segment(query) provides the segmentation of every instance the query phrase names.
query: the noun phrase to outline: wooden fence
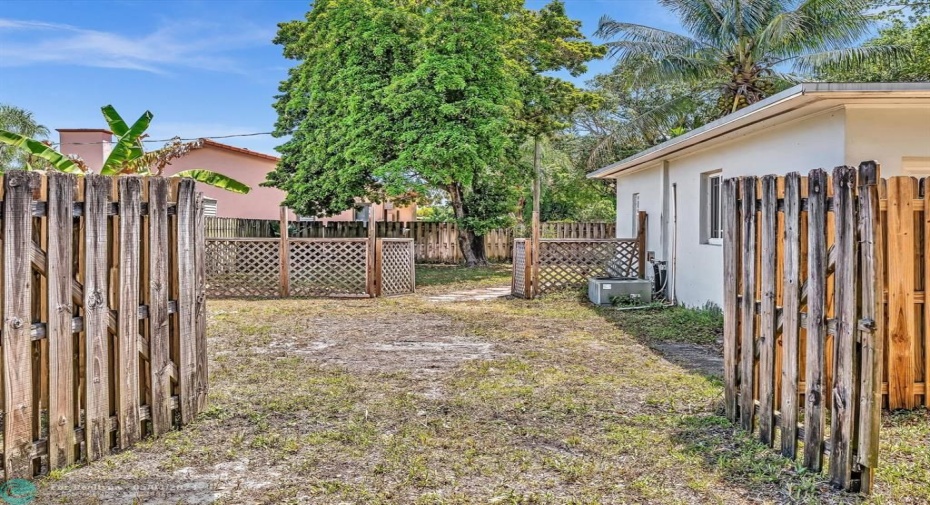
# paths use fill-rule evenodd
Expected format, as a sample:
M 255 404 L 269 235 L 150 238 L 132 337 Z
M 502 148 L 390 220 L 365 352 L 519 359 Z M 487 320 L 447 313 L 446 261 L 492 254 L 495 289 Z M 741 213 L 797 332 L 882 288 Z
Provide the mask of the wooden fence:
M 645 278 L 646 212 L 640 212 L 638 237 L 630 239 L 570 239 L 540 238 L 538 247 L 534 247 L 532 239 L 515 239 L 513 253 L 512 295 L 527 298 L 565 289 L 578 289 L 586 286 L 590 277 Z
M 191 180 L 154 178 L 89 176 L 78 178 L 68 174 L 9 171 L 2 178 L 3 279 L 2 324 L 3 460 L 6 479 L 27 478 L 82 461 L 93 461 L 117 449 L 127 449 L 147 435 L 157 436 L 191 420 L 205 406 L 207 391 L 206 327 L 203 275 L 203 203 Z
M 223 297 L 271 297 L 306 296 L 361 297 L 404 294 L 415 292 L 415 264 L 413 240 L 404 238 L 377 238 L 372 235 L 367 238 L 294 238 L 290 236 L 290 228 L 285 226 L 285 232 L 277 238 L 241 238 L 207 239 L 205 254 L 207 291 L 210 296 Z
M 455 223 L 414 221 L 416 222 L 376 222 L 376 236 L 382 238 L 410 238 L 414 240 L 415 255 L 417 263 L 458 263 L 464 260 L 458 245 L 458 229 Z M 206 217 L 206 233 L 208 238 L 274 238 L 279 236 L 280 230 L 279 221 L 270 220 Z M 364 238 L 368 236 L 368 222 L 337 222 L 291 221 L 287 225 L 289 235 L 293 238 Z M 588 223 L 543 223 L 541 229 L 543 238 L 582 239 L 612 239 L 615 235 L 616 227 L 615 223 L 592 222 Z M 485 237 L 485 252 L 490 261 L 511 261 L 513 241 L 516 234 L 513 228 L 491 230 Z
M 830 481 L 846 490 L 870 491 L 877 463 L 883 368 L 883 252 L 879 204 L 878 170 L 874 163 L 862 163 L 857 174 L 854 168 L 838 167 L 830 180 L 823 170 L 815 170 L 804 180 L 795 172 L 785 177 L 748 177 L 724 180 L 724 344 L 725 406 L 728 417 L 749 432 L 757 429 L 762 442 L 772 447 L 779 431 L 782 455 L 796 459 L 799 439 L 804 442 L 803 465 L 810 470 L 821 471 L 825 454 L 829 454 Z

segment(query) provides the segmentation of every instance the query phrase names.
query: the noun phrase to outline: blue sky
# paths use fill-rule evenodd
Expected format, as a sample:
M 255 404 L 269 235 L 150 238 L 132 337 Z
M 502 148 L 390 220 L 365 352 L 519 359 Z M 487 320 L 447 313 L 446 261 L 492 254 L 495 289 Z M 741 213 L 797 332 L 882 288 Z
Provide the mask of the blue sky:
M 310 4 L 307 0 L 238 1 L 234 0 L 89 1 L 7 0 L 0 12 L 0 101 L 31 110 L 49 129 L 106 127 L 98 108 L 111 103 L 130 121 L 147 109 L 154 113 L 150 138 L 217 136 L 272 131 L 275 115 L 271 106 L 278 85 L 294 62 L 284 59 L 278 46 L 271 43 L 277 23 L 303 17 Z M 601 15 L 678 31 L 676 19 L 652 0 L 565 0 L 569 15 L 582 21 L 585 33 L 592 34 Z M 269 153 L 281 141 L 270 136 L 223 139 L 227 143 Z M 586 78 L 610 70 L 610 61 L 593 62 Z M 544 0 L 528 0 L 529 7 L 540 8 Z

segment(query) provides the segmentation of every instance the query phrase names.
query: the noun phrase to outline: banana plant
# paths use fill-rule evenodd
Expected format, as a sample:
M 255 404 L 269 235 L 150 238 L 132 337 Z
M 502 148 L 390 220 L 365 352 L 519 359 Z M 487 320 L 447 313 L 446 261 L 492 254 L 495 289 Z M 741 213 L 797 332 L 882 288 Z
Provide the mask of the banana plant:
M 180 157 L 195 149 L 202 147 L 202 140 L 184 143 L 177 137 L 160 149 L 145 153 L 143 146 L 142 139 L 152 120 L 153 114 L 147 110 L 130 127 L 110 104 L 101 108 L 105 119 L 116 140 L 110 153 L 100 169 L 100 174 L 112 176 L 127 175 L 161 175 L 163 170 L 171 161 Z M 52 169 L 70 173 L 86 173 L 89 169 L 81 160 L 69 157 L 36 140 L 0 129 L 0 142 L 25 151 L 34 156 L 47 162 Z M 170 177 L 189 178 L 201 183 L 214 186 L 232 192 L 244 194 L 250 192 L 250 187 L 228 176 L 205 169 L 192 169 L 178 172 Z

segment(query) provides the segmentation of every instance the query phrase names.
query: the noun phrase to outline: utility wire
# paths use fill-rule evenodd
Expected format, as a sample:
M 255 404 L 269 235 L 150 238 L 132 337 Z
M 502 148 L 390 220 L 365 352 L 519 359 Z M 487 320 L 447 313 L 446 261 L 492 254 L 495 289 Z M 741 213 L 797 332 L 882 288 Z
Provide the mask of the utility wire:
M 204 139 L 221 139 L 267 135 L 272 135 L 274 132 L 258 132 L 254 133 L 238 134 L 224 135 L 206 136 L 190 138 L 180 138 L 176 137 L 165 139 L 143 139 L 140 141 L 151 143 L 169 142 L 174 140 L 187 141 L 194 141 Z M 113 143 L 109 141 L 97 141 L 95 142 L 78 142 L 56 143 L 51 143 L 52 146 L 69 145 L 95 145 Z

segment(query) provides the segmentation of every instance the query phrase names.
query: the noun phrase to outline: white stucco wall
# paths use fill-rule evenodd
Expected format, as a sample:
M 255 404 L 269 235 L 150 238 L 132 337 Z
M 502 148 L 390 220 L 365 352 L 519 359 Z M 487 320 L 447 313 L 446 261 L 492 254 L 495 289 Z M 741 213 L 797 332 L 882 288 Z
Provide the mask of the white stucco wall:
M 900 175 L 925 176 L 929 173 L 904 173 L 902 169 L 902 157 L 930 157 L 930 105 L 916 105 L 905 108 L 884 106 L 854 105 L 846 108 L 846 157 L 849 164 L 854 166 L 863 161 L 874 160 L 880 162 L 883 178 Z
M 776 126 L 761 124 L 756 129 L 704 150 L 668 160 L 669 212 L 667 236 L 669 241 L 669 267 L 673 282 L 671 286 L 679 303 L 689 306 L 700 306 L 710 302 L 720 305 L 722 301 L 722 247 L 701 242 L 702 217 L 701 200 L 702 174 L 722 169 L 723 176 L 782 174 L 792 171 L 805 172 L 815 168 L 831 168 L 845 163 L 845 112 L 839 108 L 816 115 Z M 629 228 L 632 208 L 627 203 L 632 193 L 640 191 L 641 209 L 649 211 L 651 223 L 659 223 L 662 206 L 662 165 L 658 164 L 647 171 L 620 177 L 618 181 L 618 233 Z M 650 226 L 649 249 L 655 250 L 659 259 L 663 259 L 660 230 L 653 231 Z
M 625 175 L 617 180 L 617 238 L 624 238 L 634 237 L 633 195 L 639 193 L 639 210 L 647 212 L 647 250 L 654 251 L 658 259 L 663 259 L 661 238 L 663 205 L 662 196 L 662 163 L 640 171 Z M 650 270 L 646 273 L 651 276 Z

